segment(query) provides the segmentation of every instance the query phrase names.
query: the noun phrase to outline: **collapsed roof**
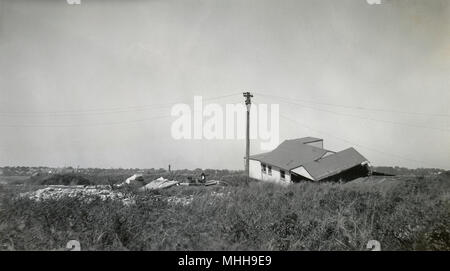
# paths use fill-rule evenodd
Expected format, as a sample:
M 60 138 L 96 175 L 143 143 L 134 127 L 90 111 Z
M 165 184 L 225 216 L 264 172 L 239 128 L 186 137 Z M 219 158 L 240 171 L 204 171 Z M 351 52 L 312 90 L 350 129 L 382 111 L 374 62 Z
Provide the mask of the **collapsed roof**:
M 339 152 L 335 152 L 308 144 L 314 142 L 323 141 L 322 139 L 310 137 L 301 138 L 283 141 L 277 148 L 270 152 L 250 156 L 250 159 L 259 161 L 266 164 L 274 166 L 287 171 L 293 171 L 298 174 L 297 169 L 302 167 L 309 174 L 308 178 L 318 180 L 326 178 L 351 168 L 368 162 L 367 159 L 360 154 L 353 148 L 349 148 Z
M 333 154 L 328 156 L 323 157 L 317 160 L 312 161 L 305 164 L 303 166 L 311 176 L 313 176 L 315 180 L 323 179 L 339 173 L 346 170 L 362 164 L 369 161 L 360 154 L 353 148 L 349 148 L 342 151 Z

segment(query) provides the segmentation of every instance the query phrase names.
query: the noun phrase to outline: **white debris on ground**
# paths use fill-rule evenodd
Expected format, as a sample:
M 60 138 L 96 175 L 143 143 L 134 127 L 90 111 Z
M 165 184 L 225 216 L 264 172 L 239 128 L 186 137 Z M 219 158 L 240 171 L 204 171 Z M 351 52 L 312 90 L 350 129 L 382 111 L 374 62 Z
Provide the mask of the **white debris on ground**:
M 119 188 L 125 186 L 133 185 L 134 186 L 143 186 L 145 185 L 145 181 L 143 175 L 141 174 L 133 174 L 133 175 L 129 177 L 124 181 L 118 184 L 115 184 L 114 186 Z
M 178 181 L 166 179 L 162 177 L 156 179 L 149 183 L 139 189 L 141 191 L 153 190 L 167 188 L 178 184 L 179 183 Z
M 143 175 L 141 174 L 134 174 L 134 175 L 130 177 L 125 180 L 125 183 L 129 185 L 135 183 L 137 183 L 138 184 L 143 182 L 144 180 Z
M 95 198 L 99 198 L 104 201 L 109 199 L 110 200 L 117 200 L 122 202 L 126 206 L 134 204 L 135 200 L 121 192 L 117 192 L 112 190 L 106 189 L 106 186 L 85 186 L 87 187 L 79 186 L 50 186 L 45 188 L 34 191 L 23 193 L 20 194 L 20 197 L 25 197 L 35 201 L 56 200 L 67 198 L 77 198 L 87 203 L 92 202 Z
M 34 191 L 24 193 L 20 193 L 20 197 L 25 197 L 35 201 L 56 200 L 60 200 L 66 198 L 76 198 L 87 203 L 92 202 L 95 198 L 99 198 L 104 201 L 109 200 L 117 200 L 122 202 L 126 206 L 135 204 L 135 199 L 134 197 L 118 191 L 112 190 L 109 185 L 83 186 L 79 185 L 77 186 L 49 185 L 51 186 Z M 161 177 L 138 189 L 141 191 L 145 191 L 166 188 L 179 184 L 179 182 L 174 180 L 169 180 Z M 188 196 L 154 196 L 155 200 L 162 200 L 167 202 L 172 205 L 179 205 L 186 206 L 191 204 L 194 199 L 193 194 Z M 212 191 L 209 195 L 210 204 L 212 204 L 214 200 L 220 200 L 229 195 L 229 191 L 228 193 Z M 123 182 L 124 185 L 131 182 Z M 136 174 L 132 176 L 140 176 Z

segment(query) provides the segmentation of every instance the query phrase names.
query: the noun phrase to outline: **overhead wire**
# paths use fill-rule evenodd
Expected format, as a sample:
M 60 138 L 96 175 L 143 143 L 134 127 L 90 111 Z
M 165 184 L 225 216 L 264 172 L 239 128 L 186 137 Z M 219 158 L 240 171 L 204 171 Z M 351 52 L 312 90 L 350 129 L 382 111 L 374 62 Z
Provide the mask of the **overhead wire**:
M 0 127 L 30 128 L 37 127 L 78 127 L 95 126 L 110 125 L 125 124 L 141 122 L 163 118 L 172 117 L 170 114 L 168 115 L 164 115 L 147 118 L 137 119 L 133 120 L 119 121 L 108 122 L 86 123 L 69 124 L 65 123 L 53 124 L 16 124 L 0 124 Z M 115 113 L 134 112 L 148 110 L 141 107 L 137 110 L 133 110 L 129 111 L 125 110 L 118 111 L 98 112 L 93 111 L 95 110 L 73 111 L 60 111 L 35 112 L 33 113 L 60 114 L 68 113 L 63 116 L 75 116 L 71 113 L 75 113 L 76 116 L 80 115 L 87 115 L 106 114 Z M 239 93 L 231 93 L 229 94 L 216 96 L 212 97 L 204 98 L 203 101 L 208 101 L 226 98 L 234 96 Z M 154 106 L 158 106 L 155 108 L 149 108 L 151 109 L 155 109 L 159 110 L 171 107 L 175 104 L 173 103 L 167 103 L 163 104 L 148 105 L 145 107 Z M 178 103 L 182 103 L 183 101 L 178 100 Z M 30 114 L 33 112 L 26 112 Z M 45 116 L 44 114 L 39 117 Z
M 285 98 L 281 97 L 277 97 L 281 102 L 306 108 L 318 111 L 320 111 L 332 114 L 339 115 L 356 118 L 372 121 L 384 123 L 387 123 L 395 125 L 399 125 L 417 128 L 436 130 L 446 132 L 450 132 L 450 129 L 441 128 L 437 127 L 429 126 L 418 125 L 414 124 L 395 121 L 386 120 L 368 117 L 366 117 L 358 115 L 349 114 L 345 113 L 332 111 L 324 109 L 313 107 L 306 105 L 294 102 L 290 100 L 285 100 Z
M 109 114 L 132 112 L 141 111 L 156 109 L 162 109 L 166 108 L 171 107 L 175 104 L 180 103 L 185 103 L 189 104 L 193 102 L 188 102 L 181 100 L 174 101 L 165 103 L 150 104 L 139 106 L 118 107 L 110 108 L 93 109 L 77 110 L 70 110 L 48 111 L 18 111 L 12 112 L 0 111 L 0 116 L 31 116 L 52 115 L 61 116 L 84 115 Z M 206 101 L 215 100 L 234 96 L 241 93 L 234 93 L 223 95 L 211 97 L 204 98 L 201 100 Z
M 304 123 L 297 120 L 295 120 L 284 115 L 285 114 L 280 114 L 281 117 L 292 122 L 302 126 L 313 131 L 326 135 L 344 142 L 370 150 L 390 157 L 391 156 L 395 156 L 395 157 L 414 162 L 421 164 L 425 164 L 432 165 L 427 162 L 415 159 L 411 159 L 411 158 L 385 151 L 377 148 L 371 147 L 345 139 L 341 137 L 336 136 L 335 134 L 316 129 Z
M 255 93 L 262 96 L 265 96 L 275 98 L 281 98 L 288 99 L 291 101 L 296 101 L 306 103 L 310 103 L 327 106 L 344 108 L 349 109 L 368 111 L 373 111 L 391 113 L 395 113 L 411 115 L 433 116 L 436 117 L 450 117 L 450 114 L 446 113 L 434 113 L 416 112 L 397 110 L 393 109 L 373 108 L 369 107 L 357 106 L 337 104 L 326 102 L 322 102 L 313 100 L 293 98 L 287 98 L 269 94 L 261 93 Z

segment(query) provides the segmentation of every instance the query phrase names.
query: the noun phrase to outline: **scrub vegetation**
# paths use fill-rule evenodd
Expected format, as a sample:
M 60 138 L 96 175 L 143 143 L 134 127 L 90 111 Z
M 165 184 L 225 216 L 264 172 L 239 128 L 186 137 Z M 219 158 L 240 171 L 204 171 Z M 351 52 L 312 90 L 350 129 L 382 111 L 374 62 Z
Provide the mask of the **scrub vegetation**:
M 121 192 L 134 198 L 135 204 L 125 205 L 118 201 L 97 199 L 89 201 L 82 201 L 76 198 L 52 199 L 37 202 L 25 197 L 19 197 L 20 193 L 40 189 L 47 186 L 41 183 L 32 183 L 21 185 L 0 185 L 0 250 L 64 250 L 67 242 L 73 239 L 80 241 L 82 250 L 367 250 L 366 245 L 369 240 L 378 240 L 382 250 L 450 250 L 450 172 L 425 176 L 375 176 L 359 179 L 346 183 L 313 183 L 307 182 L 284 186 L 245 180 L 240 174 L 220 177 L 229 185 L 221 186 L 176 186 L 162 190 L 139 192 L 129 187 L 120 188 Z M 66 182 L 64 178 L 55 178 L 55 180 Z M 73 175 L 68 182 L 73 183 Z

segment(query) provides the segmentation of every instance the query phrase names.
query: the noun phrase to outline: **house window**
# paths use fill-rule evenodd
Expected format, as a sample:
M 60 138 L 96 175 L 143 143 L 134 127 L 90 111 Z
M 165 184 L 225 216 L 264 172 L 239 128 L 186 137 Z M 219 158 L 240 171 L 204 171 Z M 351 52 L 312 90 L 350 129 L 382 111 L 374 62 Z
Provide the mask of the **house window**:
M 285 179 L 285 171 L 284 170 L 280 170 L 280 175 L 281 179 Z
M 268 175 L 272 175 L 272 167 L 271 166 L 267 166 L 268 168 Z
M 262 173 L 266 173 L 266 165 L 265 164 L 261 164 L 261 169 Z

